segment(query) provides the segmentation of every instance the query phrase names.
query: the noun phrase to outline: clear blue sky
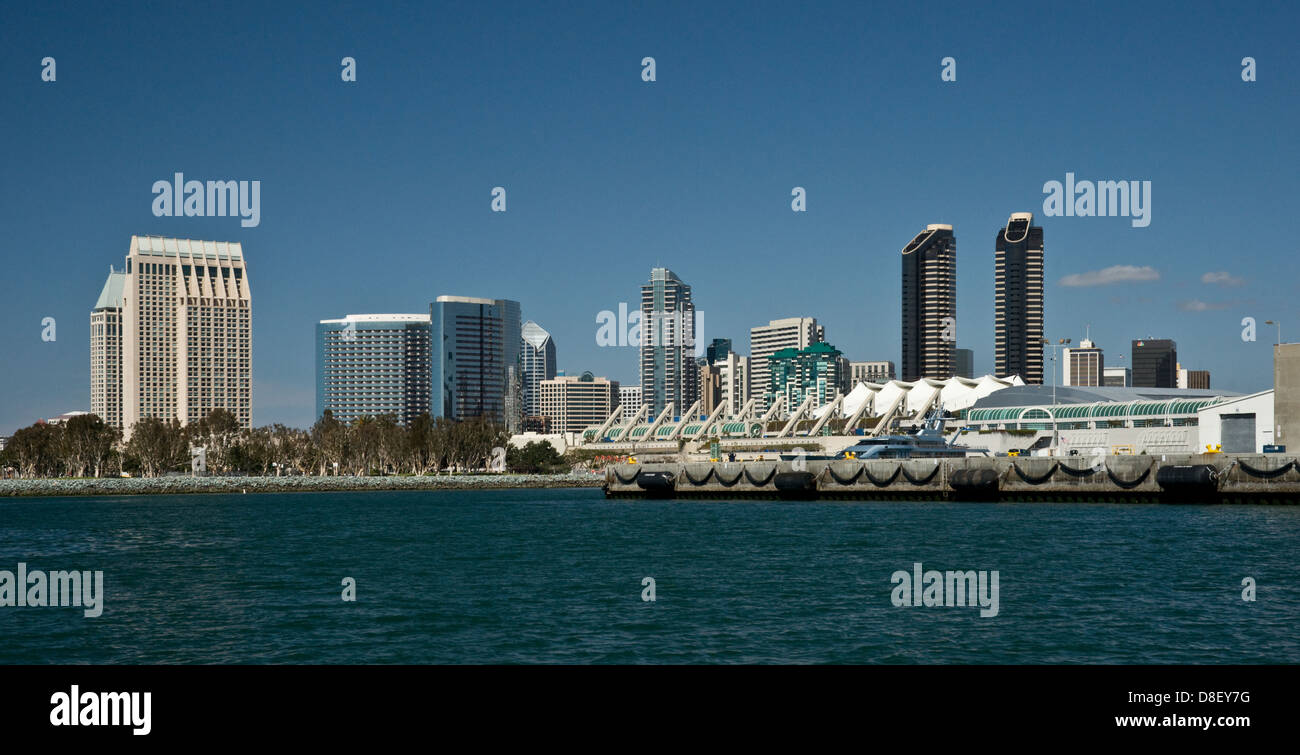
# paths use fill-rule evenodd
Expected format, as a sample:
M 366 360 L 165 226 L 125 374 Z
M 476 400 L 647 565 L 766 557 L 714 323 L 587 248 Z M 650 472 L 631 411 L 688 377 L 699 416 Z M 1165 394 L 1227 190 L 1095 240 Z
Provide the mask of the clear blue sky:
M 313 325 L 319 319 L 366 312 L 422 312 L 438 294 L 512 298 L 557 339 L 560 368 L 637 382 L 634 350 L 596 347 L 596 313 L 635 302 L 652 266 L 666 265 L 693 286 L 706 337 L 731 337 L 747 351 L 749 327 L 783 316 L 817 316 L 831 342 L 853 359 L 899 359 L 899 249 L 928 222 L 952 223 L 958 240 L 958 346 L 975 349 L 977 372 L 992 370 L 994 235 L 1012 211 L 1033 211 L 1046 236 L 1048 335 L 1079 339 L 1087 324 L 1112 365 L 1134 337 L 1174 337 L 1184 366 L 1212 370 L 1214 387 L 1247 392 L 1271 386 L 1271 319 L 1281 319 L 1289 341 L 1300 335 L 1294 210 L 1297 204 L 1298 12 L 1281 4 L 1097 3 L 702 3 L 226 4 L 170 3 L 6 3 L 0 13 L 0 223 L 5 275 L 0 280 L 0 434 L 67 410 L 88 409 L 88 315 L 111 264 L 120 266 L 132 233 L 241 241 L 248 261 L 254 304 L 254 422 L 307 425 L 313 420 Z M 150 186 L 179 170 L 189 178 L 261 180 L 261 225 L 243 229 L 236 218 L 155 218 Z M 1069 171 L 1081 179 L 1152 181 L 1152 223 L 1135 229 L 1126 218 L 1042 218 L 1043 184 Z M 1081 288 L 1061 280 L 1118 265 L 1153 268 L 1157 279 Z M 491 188 L 507 188 L 508 212 L 490 212 Z M 1242 342 L 1240 320 L 1258 318 L 1259 341 Z M 339 80 L 343 56 L 357 59 L 357 83 Z M 789 209 L 793 186 L 808 190 L 808 212 Z M 940 81 L 940 59 L 957 59 L 957 82 Z M 658 81 L 642 82 L 640 60 L 655 56 Z M 56 58 L 57 82 L 42 83 L 40 60 Z M 1242 82 L 1241 58 L 1256 58 L 1258 81 Z M 57 319 L 57 341 L 41 341 L 41 319 Z M 1230 285 L 1201 281 L 1227 271 Z

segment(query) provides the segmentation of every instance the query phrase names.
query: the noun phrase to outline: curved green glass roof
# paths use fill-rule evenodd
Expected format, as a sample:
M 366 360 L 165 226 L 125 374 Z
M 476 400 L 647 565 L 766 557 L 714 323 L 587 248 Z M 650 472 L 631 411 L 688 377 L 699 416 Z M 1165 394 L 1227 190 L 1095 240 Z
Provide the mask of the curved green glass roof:
M 967 411 L 967 420 L 973 422 L 991 422 L 1051 419 L 1054 410 L 1057 419 L 1106 418 L 1150 418 L 1174 415 L 1184 416 L 1193 415 L 1200 410 L 1227 401 L 1223 396 L 1210 398 L 1180 399 L 1157 401 L 1104 402 L 1050 406 L 1036 406 L 985 408 L 973 408 Z

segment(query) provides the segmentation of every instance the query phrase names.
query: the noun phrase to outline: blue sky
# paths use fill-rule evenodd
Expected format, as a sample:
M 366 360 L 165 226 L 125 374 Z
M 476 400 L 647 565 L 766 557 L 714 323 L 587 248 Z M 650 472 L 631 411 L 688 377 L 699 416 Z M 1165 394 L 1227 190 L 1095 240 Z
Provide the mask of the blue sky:
M 781 316 L 816 316 L 831 342 L 853 359 L 899 359 L 899 249 L 928 223 L 952 223 L 958 240 L 958 346 L 974 349 L 977 372 L 992 370 L 994 236 L 1012 211 L 1032 211 L 1046 232 L 1048 336 L 1079 339 L 1087 325 L 1113 365 L 1135 337 L 1175 338 L 1183 366 L 1211 370 L 1214 387 L 1248 392 L 1271 386 L 1272 318 L 1290 341 L 1300 334 L 1295 233 L 1299 56 L 1293 38 L 1300 12 L 1274 4 L 827 3 L 506 3 L 485 4 L 248 3 L 6 4 L 0 14 L 0 223 L 6 274 L 0 281 L 0 434 L 67 410 L 88 409 L 88 315 L 111 264 L 121 266 L 132 233 L 241 241 L 248 261 L 254 304 L 254 422 L 308 425 L 313 419 L 313 325 L 319 319 L 366 312 L 422 312 L 438 294 L 511 298 L 556 338 L 560 368 L 637 382 L 634 349 L 596 347 L 597 312 L 635 303 L 652 266 L 667 266 L 692 285 L 707 337 L 732 337 L 745 352 L 750 327 Z M 188 178 L 261 180 L 261 224 L 243 229 L 236 218 L 154 218 L 151 185 L 179 171 Z M 1127 218 L 1043 218 L 1043 184 L 1069 172 L 1081 179 L 1152 181 L 1151 225 L 1134 229 Z M 1062 279 L 1119 265 L 1153 268 L 1155 279 L 1093 286 L 1063 286 Z M 494 186 L 507 188 L 507 213 L 489 211 Z M 808 212 L 790 211 L 793 186 L 807 189 Z M 343 56 L 357 59 L 357 83 L 339 79 Z M 957 82 L 940 81 L 941 58 L 957 59 Z M 55 57 L 58 81 L 42 83 L 40 60 Z M 1258 319 L 1258 341 L 1243 343 L 1241 319 Z M 1241 58 L 1256 58 L 1258 81 L 1242 82 Z M 41 341 L 41 319 L 57 318 L 57 341 Z M 644 56 L 656 58 L 657 82 L 640 80 Z M 1203 274 L 1224 272 L 1229 283 L 1202 283 Z

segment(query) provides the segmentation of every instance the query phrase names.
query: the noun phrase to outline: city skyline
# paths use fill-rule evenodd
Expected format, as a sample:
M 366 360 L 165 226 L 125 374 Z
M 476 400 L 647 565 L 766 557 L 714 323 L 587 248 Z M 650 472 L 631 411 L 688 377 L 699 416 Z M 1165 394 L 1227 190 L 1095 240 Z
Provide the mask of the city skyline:
M 1300 265 L 1289 248 L 1241 249 L 1240 228 L 1271 226 L 1295 202 L 1288 172 L 1300 150 L 1277 126 L 1298 115 L 1286 25 L 1239 9 L 1204 8 L 1174 31 L 1159 30 L 1142 52 L 1091 9 L 1064 8 L 1040 19 L 1041 33 L 991 55 L 968 39 L 996 37 L 999 20 L 955 3 L 903 10 L 836 5 L 800 11 L 801 24 L 766 18 L 732 32 L 733 8 L 674 5 L 648 15 L 620 8 L 574 23 L 591 45 L 557 46 L 533 32 L 555 14 L 543 8 L 518 8 L 506 27 L 490 9 L 449 20 L 433 9 L 414 9 L 400 29 L 365 10 L 326 3 L 306 22 L 283 9 L 243 6 L 280 45 L 249 37 L 239 11 L 214 20 L 203 36 L 163 36 L 152 51 L 122 47 L 95 29 L 178 22 L 180 9 L 125 8 L 116 13 L 41 6 L 1 27 L 10 117 L 0 124 L 0 151 L 14 176 L 0 205 L 10 248 L 27 254 L 3 285 L 4 349 L 10 363 L 0 386 L 0 433 L 88 405 L 86 306 L 103 287 L 105 269 L 131 235 L 224 239 L 243 244 L 260 281 L 253 353 L 253 422 L 308 426 L 314 412 L 311 333 L 316 320 L 343 312 L 420 311 L 431 289 L 487 293 L 516 300 L 563 345 L 562 369 L 637 381 L 635 349 L 596 345 L 596 314 L 637 302 L 635 283 L 652 264 L 671 268 L 701 294 L 705 338 L 740 337 L 757 322 L 814 315 L 850 359 L 898 359 L 899 314 L 893 300 L 861 294 L 893 279 L 900 241 L 938 218 L 965 236 L 956 341 L 991 373 L 992 251 L 983 239 L 1015 209 L 1031 210 L 1051 241 L 1046 338 L 1078 337 L 1090 322 L 1094 341 L 1116 354 L 1132 338 L 1177 340 L 1182 362 L 1212 371 L 1214 387 L 1248 393 L 1271 384 L 1272 319 L 1294 338 L 1300 315 L 1285 285 Z M 156 217 L 151 186 L 175 175 L 260 181 L 260 223 L 246 228 L 234 217 Z M 1149 226 L 1135 227 L 1127 217 L 1047 216 L 1043 186 L 1066 177 L 1151 181 Z M 938 103 L 962 126 L 881 118 L 883 104 L 919 112 Z M 1013 86 L 1033 93 L 1034 118 L 1005 118 L 1005 92 Z M 150 60 L 220 58 L 237 39 L 240 51 L 222 66 L 158 69 Z M 901 23 L 934 32 L 925 46 L 891 32 Z M 347 54 L 358 61 L 355 86 L 339 81 L 338 61 Z M 59 59 L 58 81 L 43 84 L 38 63 L 46 54 Z M 1258 81 L 1242 81 L 1240 60 L 1249 54 L 1259 61 Z M 1140 69 L 1143 94 L 1116 105 L 1114 91 L 1130 89 Z M 138 118 L 159 103 L 189 120 Z M 642 82 L 639 61 L 656 55 L 658 79 Z M 492 189 L 509 192 L 508 212 L 491 212 Z M 957 80 L 941 82 L 939 60 L 956 58 Z M 791 211 L 791 188 L 806 189 L 807 212 Z M 58 322 L 57 341 L 40 339 L 46 317 Z M 1256 321 L 1256 341 L 1242 340 L 1246 316 Z M 501 105 L 500 90 L 528 93 Z M 943 171 L 917 171 L 919 156 Z

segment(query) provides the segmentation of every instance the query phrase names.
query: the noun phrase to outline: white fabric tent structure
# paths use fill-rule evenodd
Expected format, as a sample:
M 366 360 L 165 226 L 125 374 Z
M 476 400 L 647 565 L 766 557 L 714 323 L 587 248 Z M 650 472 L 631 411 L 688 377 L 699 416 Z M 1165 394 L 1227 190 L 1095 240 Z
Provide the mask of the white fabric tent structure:
M 840 418 L 855 416 L 865 401 L 869 404 L 861 416 L 878 416 L 889 409 L 901 395 L 905 403 L 899 408 L 909 414 L 914 414 L 932 403 L 950 413 L 968 409 L 979 399 L 1004 388 L 1026 384 L 1018 375 L 1002 379 L 988 374 L 976 379 L 953 377 L 942 381 L 924 378 L 913 382 L 893 380 L 883 384 L 864 382 L 858 382 L 841 403 Z M 813 415 L 820 419 L 830 407 L 829 404 L 814 410 Z

